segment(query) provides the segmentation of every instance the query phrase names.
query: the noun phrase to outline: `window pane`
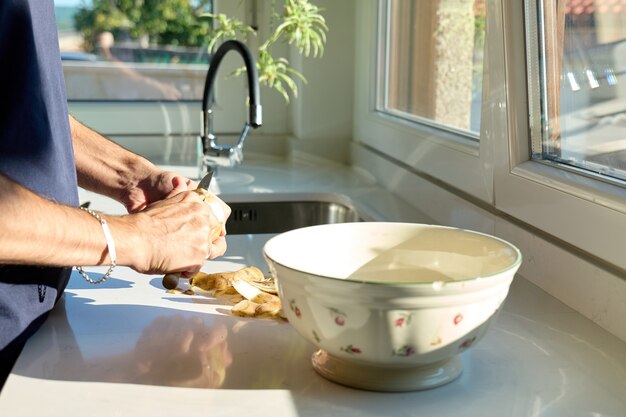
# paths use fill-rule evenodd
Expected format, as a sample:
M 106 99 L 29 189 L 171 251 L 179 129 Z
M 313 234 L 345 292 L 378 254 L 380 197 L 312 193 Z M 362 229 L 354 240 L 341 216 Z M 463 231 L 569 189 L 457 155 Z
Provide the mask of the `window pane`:
M 480 117 L 483 55 L 485 32 L 485 0 L 435 0 L 429 1 L 409 0 L 388 0 L 386 4 L 386 55 L 384 101 L 380 106 L 382 110 L 420 121 L 428 121 L 454 129 L 478 134 L 480 130 Z
M 544 125 L 541 140 L 533 142 L 533 157 L 565 164 L 615 179 L 626 180 L 626 2 L 609 0 L 545 0 L 544 5 L 544 24 L 545 41 L 542 77 Z
M 207 34 L 210 29 L 210 19 L 197 17 L 202 13 L 211 11 L 211 0 L 146 0 L 141 2 L 124 0 L 55 0 L 55 8 L 68 100 L 201 100 L 208 60 L 205 44 Z

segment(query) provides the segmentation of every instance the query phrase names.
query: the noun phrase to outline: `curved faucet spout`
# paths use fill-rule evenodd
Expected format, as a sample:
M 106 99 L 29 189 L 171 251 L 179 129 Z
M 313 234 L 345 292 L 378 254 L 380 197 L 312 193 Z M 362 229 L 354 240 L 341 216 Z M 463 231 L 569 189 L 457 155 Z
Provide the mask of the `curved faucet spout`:
M 235 50 L 242 56 L 246 69 L 249 93 L 249 122 L 252 127 L 256 128 L 262 125 L 262 116 L 260 110 L 260 98 L 258 77 L 258 73 L 253 56 L 247 46 L 238 40 L 228 40 L 221 45 L 212 57 L 205 83 L 203 97 L 202 109 L 204 113 L 210 109 L 209 103 L 212 104 L 213 96 L 213 87 L 218 69 L 224 56 L 231 50 Z
M 204 88 L 202 105 L 203 121 L 202 142 L 205 161 L 210 160 L 215 162 L 216 158 L 228 157 L 236 154 L 241 155 L 244 141 L 250 127 L 256 129 L 262 125 L 262 108 L 260 102 L 260 97 L 258 77 L 258 73 L 254 59 L 248 47 L 240 41 L 234 40 L 228 40 L 221 45 L 212 57 L 207 74 Z M 212 121 L 213 87 L 219 67 L 225 55 L 232 50 L 237 51 L 243 59 L 247 74 L 249 102 L 249 116 L 236 147 L 227 147 L 217 145 L 215 136 L 212 127 Z M 233 159 L 232 164 L 240 163 L 241 157 Z

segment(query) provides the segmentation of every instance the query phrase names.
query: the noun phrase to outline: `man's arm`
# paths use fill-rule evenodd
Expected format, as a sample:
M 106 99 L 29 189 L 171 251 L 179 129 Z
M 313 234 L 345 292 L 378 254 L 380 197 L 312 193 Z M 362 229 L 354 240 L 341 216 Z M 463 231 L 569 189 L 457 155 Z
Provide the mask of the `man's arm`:
M 76 121 L 70 118 L 79 184 L 84 188 L 112 197 L 125 204 L 132 214 L 125 216 L 103 216 L 107 221 L 117 249 L 117 264 L 131 267 L 139 272 L 152 273 L 180 272 L 190 274 L 198 271 L 206 258 L 221 256 L 226 250 L 225 232 L 222 227 L 225 218 L 217 219 L 209 205 L 204 204 L 200 195 L 189 191 L 195 184 L 183 177 L 157 168 L 147 160 L 124 149 Z M 41 197 L 0 174 L 0 263 L 58 266 L 93 265 L 111 264 L 100 223 L 88 213 L 76 208 L 61 205 Z M 211 241 L 211 230 L 221 229 L 220 236 Z M 218 199 L 227 218 L 231 209 Z
M 60 266 L 69 265 L 100 265 L 109 262 L 105 241 L 99 223 L 88 213 L 78 209 L 58 204 L 41 197 L 4 176 L 0 175 L 0 245 L 0 263 Z M 116 228 L 116 240 L 123 246 L 140 244 L 132 233 L 128 233 L 128 227 L 119 222 Z M 120 252 L 125 252 L 121 246 Z
M 100 223 L 88 213 L 77 208 L 65 206 L 43 198 L 0 174 L 0 264 L 20 264 L 58 266 L 91 265 L 110 265 L 106 242 Z M 210 255 L 214 257 L 222 254 L 226 247 L 214 242 L 211 249 L 210 231 L 219 226 L 220 222 L 197 194 L 192 192 L 184 192 L 152 205 L 139 213 L 125 216 L 112 216 L 102 215 L 107 221 L 117 249 L 117 264 L 131 267 L 139 272 L 152 273 L 181 272 L 193 273 L 198 271 L 205 259 Z
M 179 192 L 194 189 L 196 184 L 188 179 L 179 175 L 159 169 L 146 159 L 127 150 L 99 134 L 70 116 L 70 121 L 76 165 L 79 186 L 98 193 L 106 195 L 124 204 L 131 213 L 141 210 L 151 203 L 162 199 Z

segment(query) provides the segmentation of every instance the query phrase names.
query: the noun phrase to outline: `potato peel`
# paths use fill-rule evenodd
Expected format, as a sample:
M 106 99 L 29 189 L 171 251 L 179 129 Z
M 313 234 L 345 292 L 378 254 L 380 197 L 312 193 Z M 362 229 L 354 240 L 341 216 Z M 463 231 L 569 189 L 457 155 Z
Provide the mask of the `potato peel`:
M 253 266 L 230 272 L 210 273 L 199 272 L 189 279 L 190 289 L 201 295 L 211 295 L 215 297 L 224 296 L 230 296 L 229 301 L 234 304 L 231 310 L 231 314 L 242 317 L 275 318 L 284 318 L 281 303 L 274 284 L 272 280 L 267 280 L 260 269 Z

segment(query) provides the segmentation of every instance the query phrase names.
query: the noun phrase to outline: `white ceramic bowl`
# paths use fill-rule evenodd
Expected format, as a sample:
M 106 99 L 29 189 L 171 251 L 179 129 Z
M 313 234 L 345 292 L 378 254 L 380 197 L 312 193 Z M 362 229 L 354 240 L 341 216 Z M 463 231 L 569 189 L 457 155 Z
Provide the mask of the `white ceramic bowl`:
M 480 233 L 448 227 L 403 223 L 364 222 L 316 226 L 292 230 L 270 239 L 263 250 L 271 272 L 276 279 L 285 315 L 296 330 L 320 349 L 312 357 L 313 367 L 323 376 L 338 383 L 359 388 L 382 391 L 405 391 L 431 388 L 451 381 L 461 374 L 462 364 L 459 354 L 479 340 L 505 300 L 511 281 L 521 262 L 521 253 L 512 245 L 500 239 Z

